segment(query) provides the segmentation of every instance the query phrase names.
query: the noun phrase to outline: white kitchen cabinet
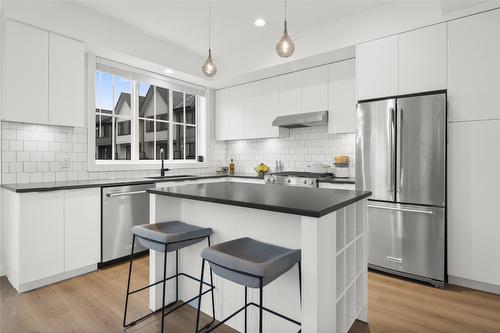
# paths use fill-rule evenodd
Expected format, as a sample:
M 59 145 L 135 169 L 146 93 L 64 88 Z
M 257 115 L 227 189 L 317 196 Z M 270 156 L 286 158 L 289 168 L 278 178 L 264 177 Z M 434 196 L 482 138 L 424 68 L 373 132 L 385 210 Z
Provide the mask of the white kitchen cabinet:
M 65 191 L 64 210 L 64 238 L 65 250 L 64 263 L 65 271 L 69 271 L 94 264 L 100 262 L 101 224 L 100 213 L 101 201 L 100 188 L 91 188 L 89 189 L 75 189 Z
M 262 99 L 261 122 L 261 133 L 262 137 L 267 138 L 272 137 L 276 137 L 280 135 L 280 128 L 272 125 L 273 120 L 279 115 L 280 105 L 279 88 L 280 90 L 280 81 L 279 77 L 276 77 L 263 80 L 261 86 Z M 289 131 L 285 129 L 281 130 Z
M 28 193 L 16 193 L 9 190 L 3 190 L 5 234 L 6 238 L 5 254 L 8 278 L 13 287 L 20 292 L 26 291 L 91 271 L 96 269 L 100 258 L 100 188 L 48 191 Z
M 256 81 L 251 83 L 243 85 L 243 123 L 244 127 L 243 132 L 243 137 L 247 139 L 257 138 L 262 137 L 262 106 L 261 85 L 261 81 Z
M 500 197 L 498 193 L 500 186 L 500 151 L 497 146 L 500 141 L 500 120 L 488 121 L 462 122 L 449 124 L 448 167 L 448 275 L 500 286 Z
M 319 184 L 319 188 L 334 189 L 355 190 L 355 184 L 345 183 L 330 183 L 320 182 Z
M 364 43 L 358 45 L 356 58 L 357 62 L 357 99 L 360 100 L 398 95 L 398 35 L 387 37 Z
M 302 76 L 300 72 L 294 72 L 279 77 L 280 81 L 279 102 L 279 116 L 287 115 L 298 114 L 302 112 L 302 94 L 301 90 L 302 84 Z
M 350 59 L 329 65 L 329 110 L 328 133 L 349 133 L 355 131 L 356 119 L 356 66 L 355 59 Z
M 324 111 L 328 110 L 328 99 L 329 77 L 328 65 L 325 65 L 305 70 L 300 72 L 302 76 L 301 81 L 302 86 L 301 90 L 302 98 L 301 96 L 302 106 L 301 113 L 307 112 Z
M 19 228 L 19 283 L 20 285 L 65 272 L 64 271 L 64 191 L 50 191 L 48 192 L 41 192 L 20 194 L 18 198 L 19 206 L 19 214 L 17 224 L 17 228 Z
M 449 121 L 458 121 L 500 118 L 500 107 L 497 102 L 500 89 L 500 10 L 495 10 L 455 20 L 448 23 L 448 87 Z
M 4 36 L 4 62 L 5 74 L 3 88 L 4 93 L 3 120 L 41 124 L 85 127 L 84 98 L 84 47 L 82 42 L 14 21 L 6 20 Z
M 3 84 L 4 98 L 2 120 L 44 124 L 48 124 L 48 79 L 49 71 L 48 67 L 49 59 L 49 32 L 14 21 L 6 20 L 4 28 L 4 73 Z
M 399 81 L 399 95 L 436 90 L 446 89 L 447 85 L 447 67 L 446 22 L 400 34 L 398 43 L 399 53 Z
M 49 97 L 49 107 L 48 120 L 49 124 L 53 125 L 85 127 L 84 99 L 84 45 L 82 42 L 56 34 L 50 32 L 49 39 L 49 81 L 48 85 Z
M 231 140 L 243 138 L 244 132 L 244 111 L 243 109 L 244 105 L 243 101 L 244 95 L 244 90 L 242 85 L 224 89 L 216 90 L 216 140 Z

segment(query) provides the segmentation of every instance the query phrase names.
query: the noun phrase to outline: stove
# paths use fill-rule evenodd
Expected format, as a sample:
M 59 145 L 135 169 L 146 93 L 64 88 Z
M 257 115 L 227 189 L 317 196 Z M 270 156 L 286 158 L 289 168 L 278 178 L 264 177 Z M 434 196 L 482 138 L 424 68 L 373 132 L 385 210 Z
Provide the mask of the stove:
M 333 177 L 333 174 L 329 173 L 322 173 L 300 172 L 287 171 L 285 172 L 278 172 L 269 174 L 264 176 L 264 180 L 266 184 L 273 184 L 290 186 L 313 187 L 318 187 L 318 179 L 328 177 Z

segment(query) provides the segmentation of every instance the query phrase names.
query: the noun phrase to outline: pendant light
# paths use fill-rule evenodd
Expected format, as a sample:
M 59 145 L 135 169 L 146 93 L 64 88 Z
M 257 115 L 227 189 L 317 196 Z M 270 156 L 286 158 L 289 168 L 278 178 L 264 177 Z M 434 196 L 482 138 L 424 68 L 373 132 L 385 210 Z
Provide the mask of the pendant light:
M 208 3 L 208 19 L 209 23 L 208 32 L 208 39 L 209 43 L 208 56 L 205 62 L 202 67 L 202 70 L 205 75 L 209 77 L 213 77 L 217 72 L 217 68 L 213 60 L 211 50 L 211 1 L 209 0 Z
M 295 49 L 295 45 L 294 43 L 288 34 L 287 27 L 287 7 L 286 0 L 284 2 L 284 13 L 285 11 L 284 28 L 283 35 L 276 45 L 276 50 L 279 56 L 284 57 L 289 57 L 293 54 Z

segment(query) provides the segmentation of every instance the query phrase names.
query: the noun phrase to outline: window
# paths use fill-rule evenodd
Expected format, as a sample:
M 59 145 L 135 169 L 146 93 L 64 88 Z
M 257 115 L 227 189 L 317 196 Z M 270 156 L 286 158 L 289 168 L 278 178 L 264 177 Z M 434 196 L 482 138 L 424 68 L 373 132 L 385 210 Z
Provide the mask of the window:
M 95 97 L 95 160 L 128 161 L 135 162 L 139 161 L 158 160 L 163 156 L 165 160 L 174 162 L 185 161 L 195 161 L 200 152 L 199 135 L 200 101 L 204 102 L 205 98 L 191 92 L 194 89 L 185 89 L 178 85 L 141 75 L 134 75 L 133 71 L 129 75 L 121 70 L 114 71 L 106 66 L 98 67 L 96 74 Z

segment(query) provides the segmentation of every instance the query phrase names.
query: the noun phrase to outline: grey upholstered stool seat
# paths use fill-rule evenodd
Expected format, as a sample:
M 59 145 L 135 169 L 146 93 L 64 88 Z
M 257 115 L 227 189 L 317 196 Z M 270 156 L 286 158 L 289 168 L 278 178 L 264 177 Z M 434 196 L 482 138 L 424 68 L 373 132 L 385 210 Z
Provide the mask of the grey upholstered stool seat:
M 263 286 L 267 285 L 290 269 L 296 264 L 300 262 L 301 256 L 301 251 L 281 247 L 270 244 L 257 241 L 248 237 L 246 238 L 241 238 L 218 244 L 204 249 L 201 254 L 203 258 L 209 262 L 212 269 L 217 275 L 234 282 L 252 288 L 257 288 L 261 287 L 261 278 Z
M 200 227 L 177 221 L 170 221 L 151 224 L 147 224 L 134 226 L 131 230 L 133 234 L 137 236 L 139 241 L 144 247 L 161 252 L 165 252 L 165 244 L 168 244 L 167 248 L 167 252 L 175 251 L 180 249 L 202 241 L 208 236 L 212 234 L 212 229 Z

